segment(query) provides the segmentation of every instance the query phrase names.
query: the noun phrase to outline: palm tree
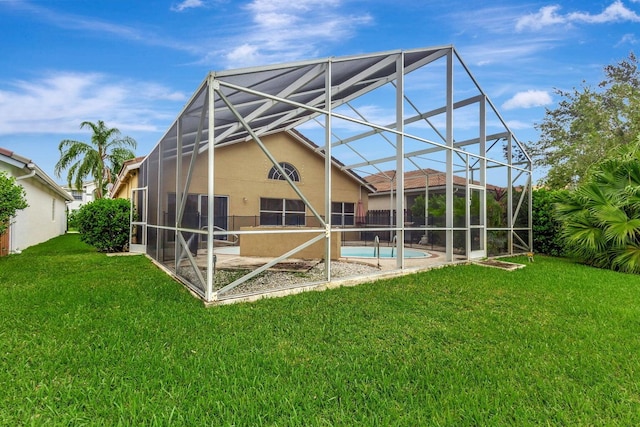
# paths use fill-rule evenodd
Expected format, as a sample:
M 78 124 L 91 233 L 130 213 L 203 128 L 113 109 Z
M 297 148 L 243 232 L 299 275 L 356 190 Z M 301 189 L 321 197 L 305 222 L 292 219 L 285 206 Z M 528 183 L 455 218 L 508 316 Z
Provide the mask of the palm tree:
M 100 120 L 96 123 L 85 121 L 81 123 L 80 128 L 89 127 L 94 131 L 90 143 L 67 139 L 61 141 L 58 148 L 61 154 L 60 159 L 55 166 L 55 174 L 59 178 L 63 171 L 68 169 L 67 174 L 68 185 L 77 188 L 82 188 L 83 181 L 89 177 L 94 179 L 96 183 L 96 198 L 102 198 L 107 185 L 112 182 L 125 160 L 135 157 L 135 153 L 131 150 L 137 147 L 136 141 L 128 136 L 120 137 L 120 131 L 116 128 L 109 128 Z
M 570 253 L 587 264 L 602 268 L 606 268 L 628 272 L 640 273 L 640 156 L 636 155 L 608 160 L 598 165 L 589 182 L 579 187 L 556 204 L 556 213 L 563 226 L 562 234 Z

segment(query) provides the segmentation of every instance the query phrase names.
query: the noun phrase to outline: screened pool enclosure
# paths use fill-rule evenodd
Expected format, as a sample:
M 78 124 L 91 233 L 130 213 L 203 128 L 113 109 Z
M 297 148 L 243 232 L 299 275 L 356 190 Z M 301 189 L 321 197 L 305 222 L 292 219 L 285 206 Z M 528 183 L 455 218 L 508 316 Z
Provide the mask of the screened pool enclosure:
M 131 250 L 143 251 L 170 271 L 206 302 L 223 301 L 268 293 L 302 290 L 340 281 L 426 269 L 434 265 L 529 251 L 532 246 L 531 221 L 531 160 L 452 45 L 301 62 L 209 73 L 154 149 L 141 164 L 137 189 L 132 191 L 133 217 Z

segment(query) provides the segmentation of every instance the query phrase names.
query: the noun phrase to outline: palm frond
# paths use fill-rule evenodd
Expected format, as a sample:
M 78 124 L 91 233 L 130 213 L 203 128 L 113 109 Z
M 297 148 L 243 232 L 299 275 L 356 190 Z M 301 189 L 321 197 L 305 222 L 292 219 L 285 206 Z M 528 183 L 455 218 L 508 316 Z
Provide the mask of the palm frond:
M 612 262 L 612 266 L 616 269 L 624 272 L 635 273 L 640 273 L 640 246 L 636 245 L 628 245 L 624 250 L 620 251 L 618 255 L 614 258 Z
M 583 203 L 585 208 L 590 209 L 597 209 L 603 206 L 610 204 L 612 198 L 608 191 L 593 181 L 575 189 L 575 193 L 579 201 Z

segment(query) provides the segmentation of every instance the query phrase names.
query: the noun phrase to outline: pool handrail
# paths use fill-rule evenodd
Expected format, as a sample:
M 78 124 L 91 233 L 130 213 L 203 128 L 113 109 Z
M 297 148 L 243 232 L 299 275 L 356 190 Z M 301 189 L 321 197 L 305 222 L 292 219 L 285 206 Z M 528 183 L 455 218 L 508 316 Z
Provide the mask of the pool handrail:
M 397 244 L 397 234 L 393 237 L 392 241 L 391 252 L 391 256 L 393 259 L 394 255 L 394 251 L 395 247 Z

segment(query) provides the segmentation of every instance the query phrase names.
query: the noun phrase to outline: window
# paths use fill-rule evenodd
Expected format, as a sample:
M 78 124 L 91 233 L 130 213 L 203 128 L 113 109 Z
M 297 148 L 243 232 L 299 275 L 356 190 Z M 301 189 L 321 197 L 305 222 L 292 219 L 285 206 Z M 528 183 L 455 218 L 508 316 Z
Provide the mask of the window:
M 284 162 L 280 162 L 279 164 L 286 174 L 291 180 L 291 181 L 298 182 L 300 181 L 300 176 L 297 170 L 294 166 L 289 163 Z M 287 180 L 275 166 L 270 169 L 268 176 L 268 179 L 277 180 Z
M 332 226 L 350 226 L 354 225 L 355 221 L 355 203 L 339 202 L 332 202 L 331 207 L 332 214 L 331 217 Z
M 78 201 L 82 201 L 83 199 L 83 192 L 81 191 L 76 190 L 72 190 L 72 192 L 71 192 L 74 199 L 74 200 Z
M 274 225 L 279 226 L 290 225 L 301 226 L 305 225 L 305 205 L 301 200 L 281 199 L 261 198 L 260 203 L 260 225 Z
M 52 217 L 52 221 L 55 221 L 56 219 L 56 199 L 54 198 L 52 198 Z

